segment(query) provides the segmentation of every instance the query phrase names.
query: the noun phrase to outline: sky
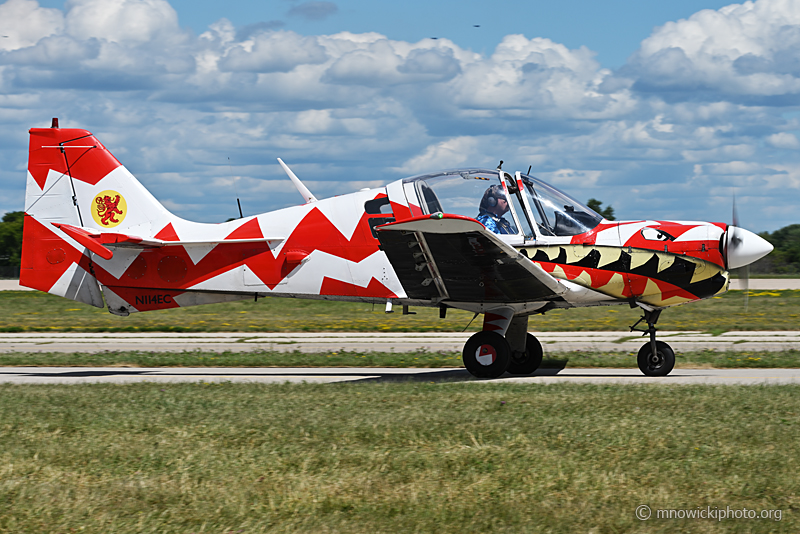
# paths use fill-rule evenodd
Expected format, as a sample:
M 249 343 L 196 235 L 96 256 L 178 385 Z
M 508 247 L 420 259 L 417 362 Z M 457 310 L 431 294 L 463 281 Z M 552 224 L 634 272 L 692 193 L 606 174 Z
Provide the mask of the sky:
M 652 30 L 668 21 L 689 17 L 700 9 L 718 9 L 731 3 L 722 0 L 607 0 L 600 2 L 585 0 L 564 0 L 557 2 L 546 0 L 496 0 L 489 2 L 482 0 L 407 0 L 403 2 L 377 2 L 373 0 L 341 0 L 337 2 L 302 2 L 286 0 L 242 0 L 222 3 L 217 0 L 174 0 L 170 4 L 177 11 L 180 27 L 189 28 L 198 35 L 206 31 L 211 24 L 225 17 L 237 27 L 263 23 L 305 35 L 329 35 L 344 31 L 355 33 L 377 32 L 390 39 L 411 42 L 433 37 L 449 39 L 461 47 L 489 55 L 507 34 L 518 34 L 547 38 L 571 48 L 587 47 L 597 53 L 597 60 L 608 68 L 619 68 Z M 65 0 L 44 0 L 38 5 L 63 9 Z
M 800 0 L 761 0 L 739 4 L 710 0 L 505 1 L 442 0 L 393 3 L 364 0 L 314 1 L 290 0 L 213 2 L 209 0 L 11 0 L 0 4 L 0 213 L 23 209 L 28 128 L 48 126 L 58 116 L 62 127 L 88 128 L 175 215 L 208 223 L 238 216 L 237 196 L 247 216 L 303 202 L 275 160 L 282 157 L 318 198 L 382 185 L 405 176 L 462 166 L 495 167 L 502 158 L 505 170 L 526 170 L 582 200 L 597 198 L 613 206 L 620 219 L 674 219 L 730 222 L 734 194 L 741 224 L 754 231 L 771 231 L 800 221 Z

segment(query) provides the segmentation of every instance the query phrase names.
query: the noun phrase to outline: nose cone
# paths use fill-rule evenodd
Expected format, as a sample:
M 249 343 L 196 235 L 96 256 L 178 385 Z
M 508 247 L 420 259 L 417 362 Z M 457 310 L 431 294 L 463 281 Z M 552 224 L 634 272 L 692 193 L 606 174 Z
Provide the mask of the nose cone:
M 728 226 L 726 238 L 728 269 L 736 269 L 748 265 L 769 254 L 774 248 L 769 242 L 757 235 L 747 230 L 733 226 Z

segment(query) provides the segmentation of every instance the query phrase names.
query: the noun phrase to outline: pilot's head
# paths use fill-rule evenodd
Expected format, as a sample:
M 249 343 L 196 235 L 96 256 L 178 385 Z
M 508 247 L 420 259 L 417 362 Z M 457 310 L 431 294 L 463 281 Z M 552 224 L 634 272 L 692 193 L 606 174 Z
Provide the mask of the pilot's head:
M 497 216 L 501 216 L 509 210 L 508 202 L 504 189 L 499 185 L 493 185 L 484 192 L 480 205 L 481 209 L 494 214 Z

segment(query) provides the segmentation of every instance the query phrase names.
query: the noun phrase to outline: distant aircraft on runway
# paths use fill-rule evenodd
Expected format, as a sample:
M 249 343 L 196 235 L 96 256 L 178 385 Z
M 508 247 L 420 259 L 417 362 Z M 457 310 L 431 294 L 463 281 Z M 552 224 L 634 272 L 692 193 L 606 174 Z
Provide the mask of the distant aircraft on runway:
M 136 312 L 271 296 L 352 301 L 438 307 L 443 318 L 449 307 L 484 314 L 483 329 L 470 338 L 463 349 L 463 363 L 475 377 L 497 377 L 505 373 L 528 375 L 539 367 L 543 353 L 539 341 L 528 332 L 528 317 L 551 309 L 622 304 L 642 308 L 650 339 L 638 353 L 638 367 L 648 376 L 666 376 L 675 365 L 674 351 L 656 338 L 655 325 L 663 308 L 723 294 L 728 288 L 730 270 L 750 264 L 773 250 L 768 242 L 747 230 L 722 223 L 653 220 L 609 221 L 557 189 L 525 173 L 473 168 L 442 171 L 398 180 L 381 187 L 318 201 L 279 158 L 283 167 L 305 200 L 305 204 L 219 224 L 191 223 L 172 214 L 87 130 L 59 128 L 55 118 L 52 127 L 31 129 L 20 284 L 99 307 L 106 302 L 111 313 L 124 316 Z

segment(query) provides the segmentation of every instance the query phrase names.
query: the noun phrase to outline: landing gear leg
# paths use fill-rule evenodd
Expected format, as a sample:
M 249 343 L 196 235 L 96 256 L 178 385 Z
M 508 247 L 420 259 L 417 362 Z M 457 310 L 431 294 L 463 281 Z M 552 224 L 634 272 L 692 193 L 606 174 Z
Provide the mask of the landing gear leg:
M 647 310 L 645 308 L 643 317 L 635 324 L 631 327 L 631 331 L 642 331 L 644 335 L 650 335 L 650 341 L 641 347 L 638 353 L 637 360 L 639 369 L 647 376 L 665 376 L 669 374 L 674 367 L 675 361 L 675 355 L 673 350 L 667 343 L 656 340 L 656 330 L 655 326 L 661 313 L 661 309 Z M 648 330 L 637 330 L 636 326 L 644 320 L 648 325 Z
M 529 375 L 535 372 L 541 364 L 543 359 L 543 350 L 541 345 L 537 338 L 527 332 L 528 322 L 528 316 L 514 316 L 510 323 L 505 336 L 511 348 L 511 357 L 507 372 L 516 375 Z

